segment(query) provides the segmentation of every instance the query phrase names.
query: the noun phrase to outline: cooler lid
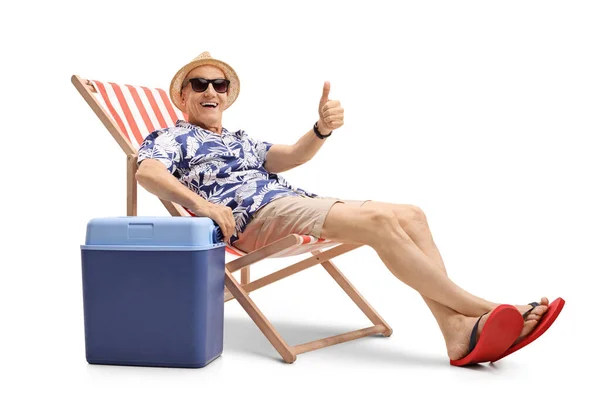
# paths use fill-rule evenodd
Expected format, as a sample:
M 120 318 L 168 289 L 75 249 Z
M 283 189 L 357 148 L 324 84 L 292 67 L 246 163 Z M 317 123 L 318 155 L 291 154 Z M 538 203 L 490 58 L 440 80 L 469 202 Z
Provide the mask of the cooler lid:
M 143 248 L 187 248 L 201 249 L 215 247 L 215 245 L 226 245 L 221 241 L 222 236 L 219 228 L 212 219 L 205 217 L 184 217 L 156 216 L 148 217 L 137 216 L 133 217 L 114 217 L 94 218 L 87 223 L 86 242 L 82 248 L 95 248 L 99 246 Z

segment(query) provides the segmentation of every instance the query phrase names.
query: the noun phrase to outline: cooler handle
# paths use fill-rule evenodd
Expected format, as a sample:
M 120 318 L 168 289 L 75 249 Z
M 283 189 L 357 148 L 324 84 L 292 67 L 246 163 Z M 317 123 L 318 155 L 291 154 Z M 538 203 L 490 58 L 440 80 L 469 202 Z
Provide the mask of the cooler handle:
M 219 226 L 215 224 L 215 226 L 213 232 L 213 243 L 217 243 L 223 240 L 224 236 Z

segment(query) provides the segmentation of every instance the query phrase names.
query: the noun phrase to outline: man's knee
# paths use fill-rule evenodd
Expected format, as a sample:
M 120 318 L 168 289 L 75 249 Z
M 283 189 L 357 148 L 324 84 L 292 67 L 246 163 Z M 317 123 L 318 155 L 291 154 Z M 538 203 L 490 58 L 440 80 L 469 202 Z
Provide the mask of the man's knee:
M 420 207 L 413 205 L 403 205 L 400 207 L 395 209 L 394 212 L 396 216 L 402 227 L 409 230 L 414 229 L 421 229 L 427 226 L 427 219 L 424 211 Z
M 409 239 L 409 237 L 399 224 L 396 216 L 394 212 L 388 209 L 369 209 L 364 211 L 367 222 L 364 227 L 370 240 L 367 244 L 372 246 L 383 242 L 391 238 L 395 234 L 401 238 Z
M 365 215 L 366 219 L 370 222 L 370 226 L 374 229 L 377 230 L 384 227 L 391 227 L 395 223 L 397 223 L 395 214 L 392 211 L 384 209 L 369 209 L 365 211 Z

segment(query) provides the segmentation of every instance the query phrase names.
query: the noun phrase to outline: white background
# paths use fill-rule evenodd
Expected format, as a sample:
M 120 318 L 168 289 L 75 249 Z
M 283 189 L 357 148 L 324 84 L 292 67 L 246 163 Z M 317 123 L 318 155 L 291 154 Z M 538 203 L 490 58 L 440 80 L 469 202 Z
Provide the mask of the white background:
M 417 398 L 427 396 L 504 398 L 508 396 L 558 398 L 598 389 L 594 382 L 598 353 L 596 300 L 600 214 L 598 139 L 600 131 L 600 7 L 595 1 L 550 1 L 288 2 L 164 1 L 159 4 L 108 0 L 66 3 L 33 1 L 0 6 L 2 145 L 1 359 L 1 398 L 230 398 L 236 395 L 252 398 L 367 397 Z M 205 49 L 234 66 L 242 80 L 239 100 L 225 113 L 224 126 L 230 129 L 242 128 L 255 137 L 277 143 L 292 143 L 313 126 L 324 79 L 332 82 L 331 98 L 341 100 L 347 120 L 311 162 L 283 175 L 292 183 L 322 195 L 416 204 L 426 212 L 433 235 L 452 279 L 469 291 L 493 301 L 524 304 L 544 296 L 565 298 L 567 305 L 554 326 L 538 341 L 495 365 L 464 369 L 449 366 L 438 327 L 417 293 L 392 277 L 370 248 L 361 248 L 336 263 L 394 329 L 393 337 L 364 339 L 298 356 L 295 365 L 285 365 L 236 302 L 226 303 L 224 355 L 207 367 L 197 370 L 95 366 L 85 362 L 80 250 L 90 218 L 125 214 L 125 156 L 69 81 L 72 74 L 93 79 L 167 88 L 174 72 Z M 313 269 L 252 295 L 291 345 L 367 326 L 367 321 L 322 269 Z M 140 189 L 139 215 L 168 215 L 159 202 Z M 286 264 L 269 260 L 254 272 L 256 277 Z

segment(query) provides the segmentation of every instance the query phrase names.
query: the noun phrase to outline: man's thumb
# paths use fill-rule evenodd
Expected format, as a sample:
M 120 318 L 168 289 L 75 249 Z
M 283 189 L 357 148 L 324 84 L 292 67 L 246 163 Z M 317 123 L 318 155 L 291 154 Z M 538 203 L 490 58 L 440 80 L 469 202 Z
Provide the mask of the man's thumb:
M 330 86 L 330 82 L 329 81 L 325 81 L 323 88 L 323 91 L 321 101 L 322 103 L 328 101 L 329 99 Z

